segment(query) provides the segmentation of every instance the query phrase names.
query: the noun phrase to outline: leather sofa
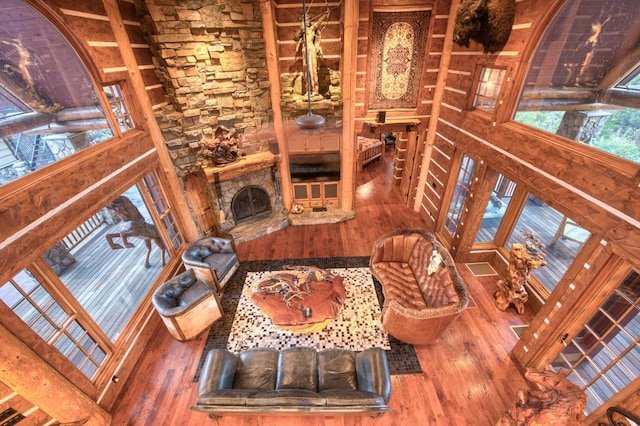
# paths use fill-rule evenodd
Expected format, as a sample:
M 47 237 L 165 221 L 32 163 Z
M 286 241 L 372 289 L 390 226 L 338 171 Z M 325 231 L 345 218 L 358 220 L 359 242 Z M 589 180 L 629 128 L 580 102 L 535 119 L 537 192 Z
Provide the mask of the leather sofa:
M 232 238 L 218 237 L 214 236 L 212 237 L 206 237 L 192 243 L 186 248 L 181 257 L 185 267 L 193 269 L 198 278 L 210 284 L 213 289 L 219 294 L 222 294 L 225 286 L 239 266 L 239 260 L 235 251 L 235 245 Z
M 402 230 L 383 236 L 376 241 L 370 261 L 370 268 L 374 277 L 382 284 L 384 299 L 381 315 L 383 327 L 391 335 L 404 342 L 417 345 L 434 343 L 449 325 L 454 321 L 468 305 L 468 295 L 454 262 L 447 250 L 426 230 Z
M 178 340 L 185 341 L 193 339 L 210 326 L 223 315 L 222 309 L 214 291 L 208 284 L 196 278 L 193 270 L 188 270 L 179 274 L 160 285 L 153 295 L 152 300 L 153 304 L 166 326 L 171 335 Z
M 390 410 L 388 403 L 391 392 L 391 384 L 388 362 L 384 350 L 380 348 L 371 348 L 358 353 L 343 349 L 329 349 L 318 351 L 312 348 L 297 347 L 279 351 L 272 348 L 255 348 L 236 354 L 223 349 L 213 349 L 207 355 L 198 384 L 198 400 L 191 410 L 207 412 L 213 417 L 225 414 L 331 414 L 335 413 L 381 415 Z

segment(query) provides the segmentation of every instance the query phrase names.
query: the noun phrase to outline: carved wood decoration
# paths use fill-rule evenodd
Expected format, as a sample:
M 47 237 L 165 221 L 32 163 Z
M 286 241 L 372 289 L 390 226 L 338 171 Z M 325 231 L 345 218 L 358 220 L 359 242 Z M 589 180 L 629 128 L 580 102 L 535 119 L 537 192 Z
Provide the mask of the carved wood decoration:
M 528 299 L 528 294 L 525 286 L 530 276 L 532 270 L 546 265 L 546 261 L 543 260 L 546 255 L 539 250 L 545 246 L 530 232 L 523 232 L 525 239 L 525 244 L 517 243 L 513 243 L 511 249 L 508 270 L 509 277 L 505 280 L 499 280 L 497 284 L 498 288 L 494 295 L 497 308 L 503 311 L 507 309 L 510 304 L 514 305 L 521 316 L 524 312 L 524 306 Z
M 284 266 L 284 271 L 275 272 L 268 275 L 258 283 L 251 296 L 252 302 L 262 310 L 271 320 L 275 326 L 294 332 L 305 332 L 321 330 L 332 320 L 337 316 L 346 299 L 346 295 L 342 276 L 334 275 L 329 271 L 312 266 Z
M 506 411 L 496 424 L 496 426 L 554 425 L 581 426 L 586 406 L 586 395 L 579 387 L 569 381 L 564 373 L 559 374 L 549 371 L 539 373 L 535 372 L 526 372 L 525 377 L 539 388 L 535 390 L 520 390 L 517 395 L 517 401 L 514 407 Z

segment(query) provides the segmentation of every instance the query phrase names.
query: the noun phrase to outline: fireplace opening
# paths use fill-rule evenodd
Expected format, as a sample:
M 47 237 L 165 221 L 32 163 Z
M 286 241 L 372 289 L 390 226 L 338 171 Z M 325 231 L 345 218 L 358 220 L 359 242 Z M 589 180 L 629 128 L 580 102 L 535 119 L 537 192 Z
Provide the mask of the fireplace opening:
M 272 209 L 268 192 L 259 186 L 246 186 L 235 195 L 232 201 L 232 212 L 236 223 L 246 221 L 263 216 L 268 215 Z

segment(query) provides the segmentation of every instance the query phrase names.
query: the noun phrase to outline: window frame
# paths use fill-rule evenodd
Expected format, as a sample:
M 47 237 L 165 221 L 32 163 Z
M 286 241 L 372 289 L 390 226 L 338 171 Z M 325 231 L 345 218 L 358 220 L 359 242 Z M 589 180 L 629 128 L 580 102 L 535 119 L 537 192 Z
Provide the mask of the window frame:
M 80 321 L 81 326 L 86 329 L 107 354 L 92 379 L 87 378 L 79 369 L 56 348 L 45 341 L 0 300 L 0 312 L 3 318 L 0 323 L 7 324 L 20 339 L 29 343 L 30 347 L 62 373 L 77 386 L 89 394 L 94 394 L 105 387 L 118 367 L 120 361 L 116 356 L 121 348 L 129 344 L 130 337 L 135 334 L 146 317 L 143 313 L 153 309 L 150 302 L 152 293 L 159 285 L 170 277 L 181 264 L 177 255 L 181 247 L 185 245 L 184 230 L 175 217 L 175 211 L 172 206 L 160 179 L 158 171 L 155 169 L 142 176 L 133 183 L 138 189 L 152 218 L 162 237 L 169 254 L 168 261 L 150 286 L 145 296 L 131 313 L 131 318 L 113 342 L 110 339 L 82 305 L 68 289 L 66 285 L 47 263 L 40 256 L 52 247 L 43 248 L 33 262 L 23 266 L 21 270 L 29 270 L 35 278 L 69 314 Z M 164 211 L 159 214 L 147 191 L 147 187 L 142 180 L 152 174 L 164 206 Z M 178 232 L 178 247 L 172 244 L 164 225 L 166 217 L 171 217 L 171 223 Z M 96 212 L 87 210 L 85 214 L 91 216 Z M 79 227 L 85 222 L 81 221 Z
M 465 108 L 471 114 L 488 121 L 495 121 L 501 116 L 500 113 L 503 109 L 503 105 L 507 90 L 504 89 L 507 83 L 511 83 L 512 66 L 503 58 L 499 58 L 492 61 L 485 59 L 477 60 L 474 67 L 471 78 L 472 83 L 469 89 Z M 496 98 L 496 103 L 495 108 L 491 111 L 475 107 L 474 103 L 484 68 L 503 70 L 505 72 L 501 86 Z

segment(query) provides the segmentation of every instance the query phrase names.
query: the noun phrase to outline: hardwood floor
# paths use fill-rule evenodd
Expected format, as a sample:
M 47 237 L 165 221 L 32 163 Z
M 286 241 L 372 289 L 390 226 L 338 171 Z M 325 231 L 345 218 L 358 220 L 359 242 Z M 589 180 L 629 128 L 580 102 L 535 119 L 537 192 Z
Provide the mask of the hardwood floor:
M 493 301 L 496 276 L 474 277 L 463 263 L 457 266 L 471 295 L 472 303 L 434 345 L 415 347 L 424 374 L 392 376 L 391 411 L 376 419 L 356 416 L 226 416 L 216 420 L 209 419 L 206 414 L 190 411 L 189 407 L 195 403 L 197 384 L 191 381 L 206 338 L 206 333 L 191 342 L 179 342 L 173 339 L 161 323 L 112 410 L 113 425 L 284 425 L 305 424 L 309 426 L 408 425 L 494 425 L 505 409 L 513 405 L 517 390 L 528 385 L 508 355 L 518 339 L 509 326 L 527 324 L 533 315 L 528 312 L 519 317 L 513 308 L 503 312 L 495 308 Z M 375 239 L 399 228 L 426 227 L 418 215 L 403 205 L 398 186 L 392 184 L 392 152 L 386 152 L 382 160 L 368 166 L 357 177 L 356 219 L 338 224 L 303 226 L 291 226 L 263 237 L 238 245 L 240 261 L 313 257 L 369 256 Z

